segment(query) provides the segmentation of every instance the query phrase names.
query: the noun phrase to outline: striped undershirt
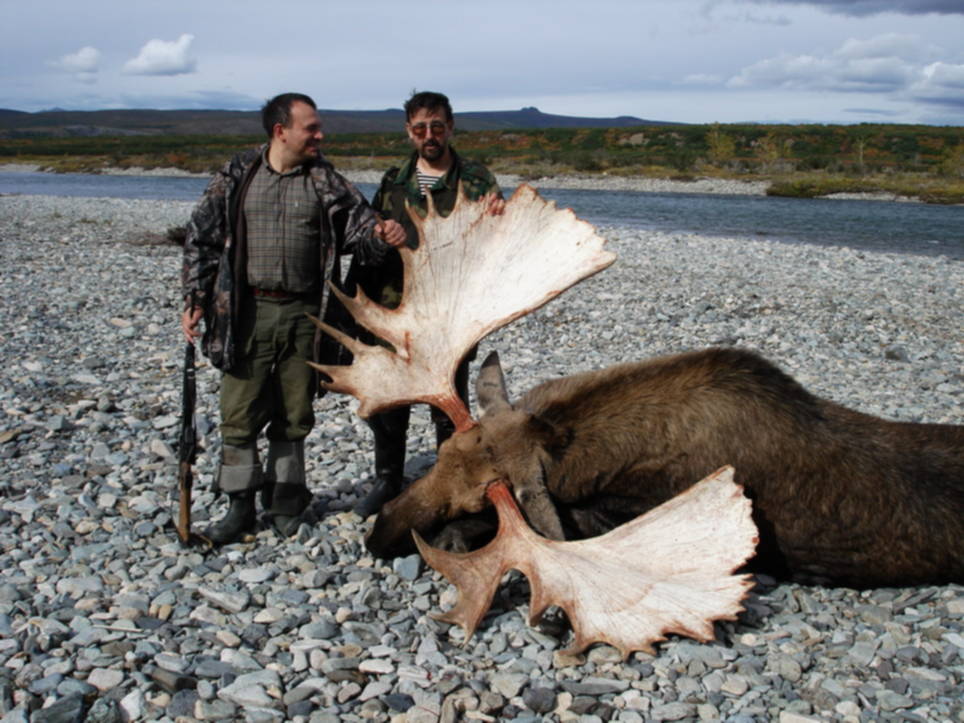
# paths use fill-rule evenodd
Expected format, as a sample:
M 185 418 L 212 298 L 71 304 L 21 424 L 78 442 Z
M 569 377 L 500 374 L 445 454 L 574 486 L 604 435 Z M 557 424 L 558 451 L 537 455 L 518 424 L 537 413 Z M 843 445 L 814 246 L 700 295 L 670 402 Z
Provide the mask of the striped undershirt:
M 422 197 L 426 196 L 430 188 L 442 177 L 441 174 L 437 175 L 429 175 L 416 168 L 416 175 L 418 184 Z

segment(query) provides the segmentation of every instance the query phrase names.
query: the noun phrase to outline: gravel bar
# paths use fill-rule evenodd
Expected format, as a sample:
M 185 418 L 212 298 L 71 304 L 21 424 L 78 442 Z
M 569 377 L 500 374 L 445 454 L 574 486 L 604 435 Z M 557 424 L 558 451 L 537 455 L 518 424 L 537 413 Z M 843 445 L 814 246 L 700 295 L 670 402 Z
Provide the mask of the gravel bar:
M 331 394 L 317 402 L 318 424 L 307 442 L 313 521 L 288 540 L 261 529 L 253 540 L 208 552 L 181 548 L 171 526 L 176 502 L 175 443 L 180 411 L 179 248 L 166 241 L 165 229 L 187 222 L 191 203 L 0 196 L 2 383 L 0 387 L 0 721 L 31 721 L 457 721 L 811 721 L 964 721 L 964 587 L 956 585 L 858 591 L 784 584 L 761 577 L 738 621 L 718 624 L 715 643 L 670 637 L 653 655 L 638 653 L 623 661 L 610 646 L 597 646 L 575 659 L 563 656 L 568 634 L 557 616 L 538 629 L 528 627 L 526 579 L 511 572 L 473 640 L 430 616 L 454 600 L 452 587 L 414 556 L 392 561 L 374 560 L 361 543 L 367 525 L 349 509 L 368 489 L 370 434 L 349 398 Z M 712 345 L 737 345 L 761 351 L 816 393 L 866 412 L 905 420 L 964 424 L 963 264 L 950 259 L 776 243 L 763 239 L 713 238 L 606 227 L 599 229 L 619 258 L 614 266 L 482 342 L 479 357 L 498 348 L 513 395 L 544 379 L 646 357 Z M 198 373 L 200 422 L 205 445 L 196 465 L 195 528 L 223 513 L 225 502 L 209 492 L 219 448 L 216 430 L 218 373 L 202 361 Z M 434 436 L 426 408 L 413 414 L 409 474 L 431 462 Z

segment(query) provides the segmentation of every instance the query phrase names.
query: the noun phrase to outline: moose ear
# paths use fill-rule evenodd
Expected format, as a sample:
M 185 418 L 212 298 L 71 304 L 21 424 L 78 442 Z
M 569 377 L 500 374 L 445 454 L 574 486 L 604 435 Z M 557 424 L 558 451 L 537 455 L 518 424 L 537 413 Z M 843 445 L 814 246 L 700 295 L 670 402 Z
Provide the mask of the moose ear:
M 480 408 L 482 415 L 503 411 L 511 409 L 506 388 L 504 377 L 497 352 L 493 351 L 486 358 L 481 365 L 476 384 L 476 391 Z

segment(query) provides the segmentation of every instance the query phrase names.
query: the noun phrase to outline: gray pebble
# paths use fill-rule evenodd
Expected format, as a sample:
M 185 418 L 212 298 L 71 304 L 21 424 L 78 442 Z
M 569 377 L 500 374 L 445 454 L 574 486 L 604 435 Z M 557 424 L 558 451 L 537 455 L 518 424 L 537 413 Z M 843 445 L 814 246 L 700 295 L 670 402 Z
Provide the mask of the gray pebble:
M 716 624 L 717 642 L 704 644 L 674 637 L 626 660 L 604 645 L 570 661 L 559 652 L 572 641 L 566 625 L 529 629 L 525 581 L 500 586 L 492 611 L 464 647 L 461 632 L 431 618 L 448 586 L 415 555 L 390 561 L 372 559 L 362 544 L 368 525 L 350 511 L 371 468 L 370 432 L 347 397 L 331 393 L 316 401 L 317 425 L 307 440 L 309 484 L 319 503 L 316 519 L 288 540 L 260 528 L 253 540 L 211 552 L 181 548 L 171 529 L 176 507 L 174 456 L 180 412 L 181 341 L 178 337 L 180 248 L 130 242 L 186 221 L 193 203 L 5 196 L 0 199 L 0 236 L 11 271 L 0 276 L 0 294 L 23 301 L 6 311 L 0 382 L 0 451 L 5 469 L 0 485 L 0 699 L 4 722 L 84 714 L 80 706 L 94 700 L 98 718 L 304 721 L 383 720 L 404 713 L 411 722 L 472 714 L 495 719 L 538 720 L 560 707 L 581 720 L 779 720 L 783 723 L 826 718 L 952 720 L 961 712 L 964 596 L 958 585 L 864 591 L 802 587 L 769 579 L 748 598 L 740 620 Z M 481 342 L 478 358 L 499 349 L 513 396 L 544 379 L 718 342 L 756 348 L 813 391 L 862 411 L 899 420 L 961 424 L 964 419 L 964 334 L 959 313 L 964 264 L 952 259 L 611 227 L 600 230 L 620 259 L 614 266 Z M 199 357 L 197 416 L 202 443 L 194 469 L 193 514 L 196 530 L 224 513 L 224 498 L 212 491 L 220 447 L 216 426 L 219 373 Z M 434 459 L 434 429 L 425 408 L 413 409 L 407 473 L 415 475 Z

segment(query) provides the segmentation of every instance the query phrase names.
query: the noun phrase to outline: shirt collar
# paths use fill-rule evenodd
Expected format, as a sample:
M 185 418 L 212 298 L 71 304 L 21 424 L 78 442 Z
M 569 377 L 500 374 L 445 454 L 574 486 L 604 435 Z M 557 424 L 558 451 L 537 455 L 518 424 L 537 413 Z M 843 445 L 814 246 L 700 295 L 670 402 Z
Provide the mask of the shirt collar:
M 270 165 L 268 158 L 269 145 L 267 143 L 263 148 L 261 153 L 262 161 L 262 166 L 271 174 L 281 177 L 286 177 L 305 174 L 309 166 L 309 162 L 306 162 L 284 173 L 279 172 Z
M 415 176 L 416 170 L 416 164 L 418 159 L 417 152 L 413 151 L 411 155 L 400 168 L 394 182 L 397 185 L 406 185 Z M 455 188 L 454 179 L 459 163 L 459 158 L 454 148 L 450 144 L 449 148 L 452 158 L 452 163 L 450 167 L 436 184 L 440 183 L 449 188 Z

